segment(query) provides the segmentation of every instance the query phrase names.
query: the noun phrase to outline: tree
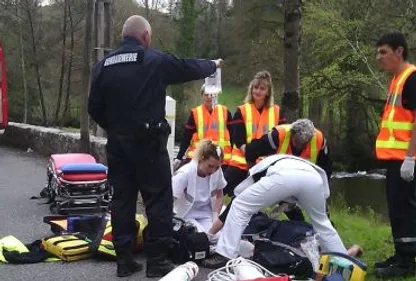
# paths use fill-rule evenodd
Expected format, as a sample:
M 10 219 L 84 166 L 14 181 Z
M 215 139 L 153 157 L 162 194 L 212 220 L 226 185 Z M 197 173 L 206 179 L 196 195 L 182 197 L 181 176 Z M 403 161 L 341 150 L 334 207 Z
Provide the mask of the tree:
M 35 27 L 35 19 L 38 17 L 36 13 L 39 8 L 39 4 L 38 1 L 25 0 L 25 9 L 27 14 L 29 27 L 30 27 L 31 46 L 32 48 L 33 56 L 35 67 L 39 98 L 40 108 L 42 116 L 42 123 L 47 126 L 48 122 L 45 104 L 45 99 L 43 91 L 42 83 L 42 79 L 39 60 L 38 55 L 38 43 L 36 39 Z
M 282 107 L 282 114 L 288 122 L 293 122 L 299 117 L 299 102 L 300 98 L 299 89 L 299 60 L 300 52 L 301 30 L 302 6 L 302 0 L 285 0 L 284 35 L 284 91 L 281 105 Z
M 86 11 L 86 16 L 84 44 L 84 50 L 83 57 L 84 61 L 83 70 L 82 80 L 83 88 L 83 96 L 81 106 L 81 114 L 80 118 L 81 128 L 80 132 L 81 134 L 81 151 L 88 153 L 90 149 L 90 139 L 89 120 L 87 108 L 89 90 L 90 86 L 91 64 L 92 37 L 92 29 L 94 14 L 94 1 L 87 0 Z
M 61 102 L 63 93 L 64 81 L 65 74 L 66 58 L 66 48 L 67 28 L 68 6 L 68 0 L 64 0 L 63 6 L 63 18 L 62 39 L 61 60 L 61 65 L 59 81 L 59 88 L 57 101 L 56 108 L 53 121 L 53 124 L 57 124 L 58 120 L 61 107 Z
M 28 92 L 27 87 L 26 70 L 25 59 L 24 46 L 23 35 L 19 4 L 16 0 L 15 3 L 16 18 L 18 22 L 19 30 L 20 53 L 21 58 L 20 62 L 21 62 L 22 77 L 23 91 L 24 104 L 23 115 L 23 120 L 22 118 L 23 123 L 27 123 L 28 117 Z
M 66 82 L 67 84 L 64 104 L 64 108 L 60 122 L 60 126 L 62 127 L 63 126 L 66 119 L 69 119 L 70 97 L 71 90 L 71 86 L 72 68 L 74 55 L 75 37 L 75 29 L 73 17 L 70 2 L 66 1 L 68 11 L 70 34 L 70 46 L 69 50 L 68 69 Z

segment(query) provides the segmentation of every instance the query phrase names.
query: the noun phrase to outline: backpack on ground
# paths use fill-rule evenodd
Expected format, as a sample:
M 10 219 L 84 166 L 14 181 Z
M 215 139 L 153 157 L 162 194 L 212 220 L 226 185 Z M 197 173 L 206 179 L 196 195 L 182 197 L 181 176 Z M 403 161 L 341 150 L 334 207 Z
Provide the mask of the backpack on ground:
M 275 274 L 282 274 L 293 275 L 297 278 L 311 278 L 314 272 L 312 264 L 302 251 L 300 250 L 285 244 L 271 241 L 267 239 L 259 239 L 254 242 L 255 246 L 254 252 L 252 260 L 258 263 Z

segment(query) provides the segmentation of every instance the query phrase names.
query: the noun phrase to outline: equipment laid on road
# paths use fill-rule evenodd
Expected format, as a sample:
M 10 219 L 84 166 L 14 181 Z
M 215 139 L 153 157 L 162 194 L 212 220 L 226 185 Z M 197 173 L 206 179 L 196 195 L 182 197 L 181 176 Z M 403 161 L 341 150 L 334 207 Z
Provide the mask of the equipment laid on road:
M 364 281 L 366 275 L 367 265 L 359 259 L 340 253 L 329 252 L 327 253 L 322 253 L 320 260 L 320 265 L 315 277 L 315 281 Z
M 92 251 L 98 255 L 104 255 L 108 257 L 112 257 L 115 258 L 116 254 L 113 243 L 112 226 L 110 217 L 109 216 L 105 218 L 105 227 L 104 227 L 98 231 L 97 235 L 93 242 L 91 243 L 90 248 Z M 134 246 L 133 247 L 133 251 L 136 252 L 140 250 L 143 246 L 143 232 L 146 227 L 148 223 L 147 219 L 141 214 L 136 214 L 136 225 L 137 233 Z
M 177 267 L 171 271 L 166 275 L 162 278 L 158 280 L 160 281 L 190 281 L 194 279 L 197 275 L 199 271 L 199 269 L 196 263 L 192 262 L 185 262 L 187 263 L 181 265 Z
M 56 235 L 70 234 L 75 233 L 76 237 L 80 234 L 90 240 L 89 248 L 92 253 L 97 256 L 105 256 L 108 258 L 114 258 L 116 255 L 113 243 L 111 216 L 110 214 L 99 214 L 95 215 L 63 215 L 45 216 L 43 221 L 51 226 L 51 231 Z M 133 251 L 136 252 L 143 248 L 143 231 L 149 223 L 143 214 L 136 214 L 136 225 L 137 233 Z
M 173 262 L 178 263 L 183 263 L 189 261 L 199 262 L 208 257 L 210 252 L 210 243 L 207 235 L 203 232 L 197 232 L 197 229 L 192 223 L 186 222 L 182 219 L 174 215 L 173 222 L 173 237 L 175 241 L 170 251 L 170 257 Z
M 253 280 L 264 281 L 288 281 L 293 280 L 287 275 L 275 274 L 253 261 L 240 257 L 238 258 L 229 260 L 225 266 L 216 270 L 215 270 L 208 274 L 208 281 L 249 281 Z
M 60 214 L 70 213 L 82 211 L 106 211 L 111 200 L 112 190 L 107 181 L 107 166 L 97 163 L 94 157 L 88 154 L 76 153 L 69 153 L 65 154 L 51 154 L 47 170 L 47 185 L 40 195 L 49 198 L 50 207 L 51 211 Z
M 92 254 L 89 248 L 89 242 L 78 237 L 74 235 L 61 235 L 57 236 L 53 236 L 42 240 L 42 245 L 45 250 L 54 255 L 65 261 L 73 261 L 78 260 L 85 259 L 89 258 Z

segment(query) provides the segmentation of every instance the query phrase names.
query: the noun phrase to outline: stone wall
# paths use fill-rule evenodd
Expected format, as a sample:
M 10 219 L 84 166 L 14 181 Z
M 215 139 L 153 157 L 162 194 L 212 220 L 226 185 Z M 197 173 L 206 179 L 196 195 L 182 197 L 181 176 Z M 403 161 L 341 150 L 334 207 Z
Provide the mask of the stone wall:
M 8 125 L 1 136 L 1 140 L 4 144 L 25 149 L 30 149 L 43 155 L 48 156 L 55 153 L 80 152 L 80 134 L 62 131 L 58 129 L 26 124 L 9 122 Z M 90 138 L 90 154 L 96 157 L 97 161 L 106 164 L 106 158 L 105 149 L 106 139 L 92 136 Z

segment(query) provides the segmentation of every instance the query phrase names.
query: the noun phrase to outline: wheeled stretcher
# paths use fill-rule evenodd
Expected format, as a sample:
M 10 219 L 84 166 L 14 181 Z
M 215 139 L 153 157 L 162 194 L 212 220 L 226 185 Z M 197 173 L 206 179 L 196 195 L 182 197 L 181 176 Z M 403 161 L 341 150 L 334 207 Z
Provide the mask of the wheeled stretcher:
M 47 190 L 51 205 L 50 204 L 51 211 L 60 214 L 77 213 L 84 211 L 107 211 L 112 193 L 111 187 L 107 181 L 107 168 L 104 164 L 97 163 L 94 157 L 88 154 L 78 153 L 67 153 L 65 154 L 54 154 L 50 156 L 49 163 L 47 169 Z

